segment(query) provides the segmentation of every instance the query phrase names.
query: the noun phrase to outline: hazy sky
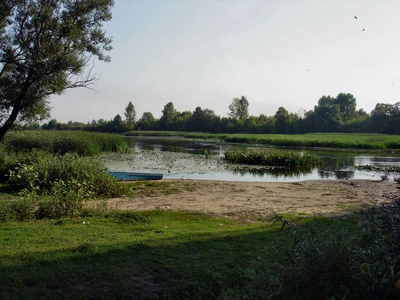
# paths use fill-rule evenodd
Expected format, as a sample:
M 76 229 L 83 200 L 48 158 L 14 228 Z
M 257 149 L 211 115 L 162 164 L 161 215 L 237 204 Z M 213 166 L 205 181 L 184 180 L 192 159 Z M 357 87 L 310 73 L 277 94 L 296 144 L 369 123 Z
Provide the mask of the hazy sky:
M 109 52 L 111 63 L 95 62 L 94 71 L 101 76 L 94 87 L 97 91 L 82 89 L 68 90 L 64 95 L 51 97 L 52 117 L 60 122 L 75 121 L 86 122 L 102 118 L 108 120 L 119 114 L 124 117 L 125 108 L 130 100 L 134 104 L 138 119 L 145 112 L 152 112 L 155 117 L 160 117 L 165 104 L 172 101 L 178 111 L 193 111 L 197 106 L 214 110 L 217 115 L 227 116 L 229 105 L 235 97 L 247 96 L 250 114 L 256 116 L 262 114 L 273 115 L 281 105 L 291 112 L 313 109 L 323 95 L 337 96 L 341 92 L 353 94 L 357 100 L 357 107 L 370 113 L 377 102 L 394 103 L 400 100 L 400 0 L 261 0 L 115 0 L 112 20 L 104 25 L 108 36 L 113 36 L 113 50 Z

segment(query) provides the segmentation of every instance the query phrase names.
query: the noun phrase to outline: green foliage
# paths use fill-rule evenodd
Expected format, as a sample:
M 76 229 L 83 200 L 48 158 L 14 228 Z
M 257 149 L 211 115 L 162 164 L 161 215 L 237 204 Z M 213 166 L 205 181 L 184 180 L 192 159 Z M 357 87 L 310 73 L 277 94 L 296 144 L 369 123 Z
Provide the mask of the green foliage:
M 79 157 L 77 154 L 55 155 L 42 151 L 33 151 L 22 156 L 16 155 L 15 165 L 9 164 L 10 169 L 7 177 L 6 187 L 11 191 L 20 195 L 21 200 L 5 201 L 1 204 L 3 209 L 0 215 L 0 220 L 6 221 L 10 219 L 26 220 L 25 219 L 57 218 L 79 214 L 82 210 L 87 200 L 103 197 L 113 197 L 120 196 L 126 193 L 128 187 L 120 184 L 104 170 L 104 166 L 97 160 Z
M 243 164 L 259 165 L 266 166 L 279 166 L 294 167 L 317 166 L 323 164 L 323 160 L 313 155 L 306 154 L 302 154 L 297 152 L 281 149 L 270 149 L 258 150 L 255 149 L 251 150 L 228 150 L 225 154 L 224 160 L 230 163 Z
M 68 196 L 69 193 L 74 192 L 82 198 L 87 199 L 96 196 L 110 197 L 119 193 L 118 186 L 113 178 L 104 171 L 104 167 L 98 160 L 81 158 L 76 154 L 57 155 L 47 154 L 28 164 L 19 164 L 14 170 L 10 170 L 9 177 L 7 184 L 14 191 L 19 191 L 26 190 L 32 192 L 36 191 L 41 194 L 64 195 Z
M 362 235 L 356 235 L 351 232 L 347 232 L 340 226 L 327 226 L 322 222 L 315 222 L 308 226 L 296 228 L 286 232 L 290 236 L 287 242 L 277 245 L 275 250 L 281 254 L 279 258 L 271 256 L 267 253 L 254 263 L 245 273 L 245 283 L 242 287 L 227 292 L 228 298 L 243 299 L 366 299 L 371 297 L 375 299 L 395 299 L 400 295 L 394 287 L 399 275 L 398 264 L 394 255 L 398 250 L 390 234 L 379 229 L 379 225 L 375 220 L 367 218 L 359 225 L 362 229 Z
M 249 104 L 249 103 L 246 97 L 242 96 L 241 98 L 234 98 L 229 106 L 229 116 L 236 120 L 242 121 L 246 120 L 249 116 L 248 110 Z
M 395 134 L 399 134 L 400 132 L 398 125 L 400 118 L 400 102 L 393 104 L 388 104 L 380 103 L 376 104 L 375 108 L 371 113 L 371 121 L 374 132 L 383 133 Z
M 40 149 L 45 150 L 51 153 L 55 153 L 64 154 L 70 152 L 75 152 L 82 156 L 91 156 L 99 154 L 103 152 L 118 152 L 127 151 L 128 148 L 126 140 L 122 137 L 118 135 L 101 133 L 93 133 L 81 131 L 33 131 L 28 130 L 26 131 L 17 131 L 9 132 L 4 141 L 6 148 L 17 152 L 22 151 L 29 151 L 33 149 Z
M 134 125 L 136 118 L 136 111 L 134 106 L 131 101 L 130 101 L 125 109 L 125 113 L 124 113 L 126 120 L 127 123 L 132 126 Z
M 162 110 L 162 115 L 159 122 L 162 129 L 167 130 L 169 130 L 177 117 L 178 113 L 174 106 L 172 102 L 168 102 L 164 107 L 163 112 Z
M 109 57 L 102 53 L 111 49 L 111 39 L 106 37 L 105 32 L 102 28 L 102 23 L 110 20 L 113 1 L 109 0 L 76 1 L 72 0 L 52 1 L 28 0 L 25 1 L 2 1 L 0 5 L 1 16 L 0 45 L 0 106 L 0 141 L 17 120 L 32 121 L 47 117 L 50 109 L 48 105 L 48 97 L 53 94 L 61 94 L 65 89 L 90 86 L 96 79 L 95 75 L 81 76 L 92 55 L 100 60 L 109 61 Z

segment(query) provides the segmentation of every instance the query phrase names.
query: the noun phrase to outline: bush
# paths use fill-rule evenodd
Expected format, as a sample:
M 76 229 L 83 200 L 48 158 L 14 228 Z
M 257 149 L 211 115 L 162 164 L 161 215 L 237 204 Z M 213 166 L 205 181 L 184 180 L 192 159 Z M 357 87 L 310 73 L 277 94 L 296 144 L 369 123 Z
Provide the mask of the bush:
M 98 198 L 115 197 L 123 195 L 126 190 L 126 186 L 118 183 L 116 179 L 104 171 L 104 167 L 98 160 L 79 157 L 78 154 L 55 155 L 42 151 L 34 150 L 18 162 L 14 161 L 9 166 L 14 165 L 9 172 L 7 186 L 12 192 L 17 193 L 23 198 L 19 201 L 13 201 L 1 204 L 0 220 L 6 221 L 10 219 L 14 219 L 23 220 L 35 218 L 39 219 L 46 218 L 59 218 L 79 214 L 82 210 L 86 200 Z
M 48 154 L 28 163 L 19 163 L 14 169 L 9 172 L 9 177 L 7 184 L 13 191 L 18 192 L 23 190 L 34 191 L 42 195 L 54 195 L 61 196 L 73 192 L 85 199 L 97 197 L 113 197 L 121 194 L 122 190 L 121 185 L 118 185 L 117 181 L 104 171 L 104 167 L 98 160 L 81 158 L 77 154 L 55 155 Z
M 245 271 L 243 286 L 225 292 L 225 298 L 246 299 L 398 299 L 400 295 L 399 291 L 395 289 L 395 284 L 400 275 L 399 270 L 399 263 L 394 254 L 398 253 L 398 247 L 388 232 L 382 230 L 382 222 L 371 218 L 359 225 L 363 231 L 362 236 L 356 236 L 348 232 L 343 232 L 341 227 L 327 227 L 318 223 L 285 232 L 290 235 L 289 242 L 277 246 L 275 250 L 280 255 L 271 257 L 271 250 Z

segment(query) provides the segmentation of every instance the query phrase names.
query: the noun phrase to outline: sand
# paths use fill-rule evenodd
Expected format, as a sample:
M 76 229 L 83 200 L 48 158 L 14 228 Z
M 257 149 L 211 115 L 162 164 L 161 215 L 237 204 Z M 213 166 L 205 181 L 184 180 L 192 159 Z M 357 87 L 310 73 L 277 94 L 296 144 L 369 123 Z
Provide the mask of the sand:
M 346 215 L 364 210 L 376 205 L 380 206 L 390 202 L 398 195 L 400 185 L 393 181 L 349 180 L 322 180 L 287 183 L 243 182 L 210 181 L 205 180 L 168 180 L 172 193 L 168 195 L 156 193 L 152 195 L 142 195 L 132 198 L 109 199 L 110 206 L 115 209 L 137 211 L 148 211 L 158 209 L 174 211 L 187 211 L 234 218 L 243 218 L 250 219 L 273 214 L 291 214 L 309 216 L 326 216 L 330 217 Z

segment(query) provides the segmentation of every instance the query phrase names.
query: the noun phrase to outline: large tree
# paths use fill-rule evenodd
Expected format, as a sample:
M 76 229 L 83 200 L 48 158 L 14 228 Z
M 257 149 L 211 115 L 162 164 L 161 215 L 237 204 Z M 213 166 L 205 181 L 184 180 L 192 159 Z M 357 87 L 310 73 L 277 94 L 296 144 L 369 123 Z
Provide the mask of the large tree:
M 339 105 L 340 113 L 343 122 L 347 122 L 349 121 L 356 116 L 357 112 L 356 111 L 356 99 L 352 94 L 346 93 L 340 93 L 334 100 L 335 104 Z
M 136 111 L 134 106 L 131 101 L 130 101 L 125 109 L 125 115 L 126 121 L 129 125 L 133 125 L 135 121 L 136 117 Z
M 164 106 L 163 112 L 162 110 L 162 115 L 160 119 L 160 124 L 163 130 L 170 130 L 172 127 L 172 125 L 179 113 L 178 112 L 174 107 L 173 103 L 171 101 Z
M 230 111 L 228 115 L 233 118 L 233 119 L 242 121 L 246 120 L 249 116 L 248 110 L 249 104 L 249 103 L 246 97 L 242 96 L 241 98 L 234 98 L 232 102 L 229 106 L 229 111 Z
M 60 94 L 67 89 L 81 87 L 88 87 L 98 78 L 89 72 L 84 76 L 85 68 L 94 57 L 108 62 L 110 58 L 103 53 L 111 49 L 111 39 L 106 36 L 101 24 L 111 19 L 111 8 L 114 0 L 0 0 L 0 141 L 16 121 L 26 121 L 38 119 L 48 115 L 49 110 L 48 99 L 51 94 Z
M 283 107 L 279 107 L 275 115 L 274 116 L 276 122 L 275 123 L 275 128 L 277 133 L 287 133 L 289 124 L 290 118 L 289 112 Z

